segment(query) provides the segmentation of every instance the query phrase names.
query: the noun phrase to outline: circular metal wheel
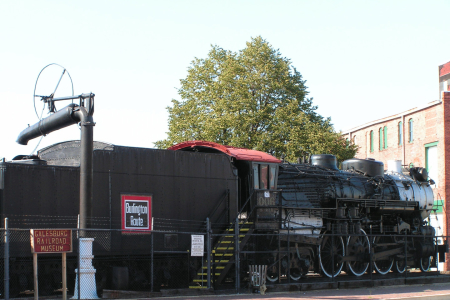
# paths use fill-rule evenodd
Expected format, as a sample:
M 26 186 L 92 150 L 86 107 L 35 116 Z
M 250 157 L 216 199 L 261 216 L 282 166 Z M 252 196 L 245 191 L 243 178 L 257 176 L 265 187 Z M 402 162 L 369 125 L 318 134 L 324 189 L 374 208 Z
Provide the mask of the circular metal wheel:
M 335 277 L 340 274 L 343 267 L 344 263 L 340 261 L 345 254 L 345 248 L 343 239 L 339 236 L 327 236 L 325 231 L 321 245 L 319 245 L 319 259 L 320 267 L 323 273 L 328 277 Z
M 278 257 L 277 253 L 275 253 L 268 258 L 268 263 L 267 274 L 266 279 L 270 282 L 274 283 L 278 281 L 279 277 L 278 264 L 277 257 Z
M 270 282 L 274 283 L 278 281 L 278 273 L 268 272 L 267 275 L 266 279 Z
M 420 270 L 423 272 L 428 272 L 430 270 L 431 264 L 431 256 L 427 258 L 421 258 L 420 263 Z
M 302 278 L 302 274 L 300 270 L 297 268 L 291 268 L 290 271 L 290 279 L 294 281 L 297 281 L 301 279 Z
M 386 275 L 390 271 L 394 264 L 394 259 L 390 257 L 387 258 L 383 260 L 379 260 L 374 262 L 374 268 L 376 272 L 382 275 Z M 389 250 L 391 248 L 385 244 L 387 244 L 392 243 L 392 239 L 391 237 L 383 236 L 376 236 L 378 237 L 374 237 L 373 241 L 374 253 L 377 253 Z
M 370 242 L 368 237 L 363 229 L 361 229 L 360 232 L 361 235 L 357 236 L 350 236 L 347 241 L 347 246 L 348 256 L 356 256 L 356 260 L 354 261 L 347 262 L 347 266 L 350 273 L 356 276 L 360 276 L 364 274 L 367 270 L 369 266 L 369 262 L 365 262 L 365 258 L 370 254 Z
M 72 79 L 68 71 L 64 67 L 60 65 L 55 63 L 51 63 L 46 66 L 40 71 L 36 80 L 33 95 L 33 103 L 36 115 L 39 121 L 43 118 L 45 109 L 46 103 L 41 100 L 45 99 L 53 99 L 57 91 L 61 84 L 66 92 L 71 89 L 71 94 L 73 97 L 74 92 Z M 49 113 L 53 113 L 57 110 L 53 102 L 46 104 L 48 105 Z M 45 76 L 43 70 L 47 70 Z M 38 84 L 40 78 L 42 84 Z
M 401 260 L 395 261 L 394 268 L 394 272 L 399 273 L 404 273 L 406 269 L 406 265 L 404 260 L 403 259 Z

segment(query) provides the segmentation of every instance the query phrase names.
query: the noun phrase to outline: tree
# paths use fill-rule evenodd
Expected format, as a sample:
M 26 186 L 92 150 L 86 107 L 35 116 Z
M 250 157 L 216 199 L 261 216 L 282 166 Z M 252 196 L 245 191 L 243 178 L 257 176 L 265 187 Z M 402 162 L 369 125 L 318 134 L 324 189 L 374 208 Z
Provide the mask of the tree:
M 182 86 L 178 91 L 182 101 L 172 100 L 172 107 L 168 107 L 169 117 L 169 130 L 167 139 L 154 143 L 159 148 L 166 148 L 183 141 L 192 140 L 205 140 L 227 145 L 264 151 L 278 157 L 284 156 L 289 162 L 306 154 L 331 153 L 337 155 L 339 160 L 353 157 L 357 149 L 334 131 L 329 118 L 324 118 L 316 112 L 317 107 L 312 105 L 312 98 L 307 98 L 307 88 L 301 74 L 291 64 L 290 60 L 281 56 L 280 52 L 274 49 L 267 41 L 259 36 L 246 43 L 247 47 L 237 53 L 213 46 L 206 59 L 195 58 L 188 70 L 187 78 L 180 80 Z

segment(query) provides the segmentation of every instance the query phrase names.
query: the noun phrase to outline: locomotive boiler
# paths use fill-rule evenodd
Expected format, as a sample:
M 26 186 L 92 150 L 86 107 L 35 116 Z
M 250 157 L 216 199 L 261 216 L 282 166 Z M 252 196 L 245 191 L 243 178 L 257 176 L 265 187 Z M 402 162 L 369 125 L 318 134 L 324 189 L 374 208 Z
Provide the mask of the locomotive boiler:
M 248 230 L 238 249 L 251 249 L 254 254 L 242 257 L 241 264 L 268 264 L 268 280 L 274 282 L 288 276 L 293 280 L 299 280 L 311 273 L 320 273 L 327 277 L 337 277 L 342 271 L 359 277 L 373 269 L 382 275 L 392 271 L 403 273 L 408 266 L 426 271 L 445 257 L 446 245 L 437 245 L 434 228 L 426 221 L 433 208 L 432 182 L 424 168 L 402 168 L 397 161 L 385 173 L 383 163 L 369 159 L 351 159 L 341 163 L 342 168 L 338 169 L 335 156 L 329 155 L 313 155 L 308 162 L 296 164 L 286 163 L 266 153 L 201 141 L 188 141 L 164 150 L 127 147 L 94 142 L 94 191 L 88 228 L 123 230 L 110 233 L 106 243 L 94 242 L 94 254 L 97 260 L 125 256 L 140 259 L 148 254 L 152 230 L 168 230 L 167 234 L 155 236 L 155 250 L 163 251 L 169 243 L 170 250 L 182 250 L 189 246 L 190 238 L 176 233 L 204 230 L 204 223 L 207 218 L 219 233 L 227 233 L 237 219 Z M 2 217 L 10 217 L 12 228 L 75 228 L 78 214 L 79 150 L 79 142 L 72 140 L 41 149 L 35 157 L 18 156 L 11 162 L 0 161 L 0 208 Z M 232 271 L 234 262 L 223 261 L 222 272 L 215 282 L 240 279 Z M 151 280 L 149 273 L 141 269 L 148 265 L 137 263 L 126 266 L 129 273 L 142 271 L 142 287 Z M 160 263 L 161 274 L 171 274 L 176 268 L 173 263 Z M 219 235 L 211 241 L 217 253 L 226 236 Z M 42 222 L 44 216 L 66 217 L 63 222 Z M 133 230 L 142 230 L 140 235 L 127 234 L 128 226 Z M 141 216 L 132 219 L 137 211 L 145 212 L 146 222 Z M 224 251 L 231 255 L 237 247 L 225 247 Z M 17 277 L 18 285 L 23 285 L 24 280 Z M 127 223 L 127 218 L 139 221 Z

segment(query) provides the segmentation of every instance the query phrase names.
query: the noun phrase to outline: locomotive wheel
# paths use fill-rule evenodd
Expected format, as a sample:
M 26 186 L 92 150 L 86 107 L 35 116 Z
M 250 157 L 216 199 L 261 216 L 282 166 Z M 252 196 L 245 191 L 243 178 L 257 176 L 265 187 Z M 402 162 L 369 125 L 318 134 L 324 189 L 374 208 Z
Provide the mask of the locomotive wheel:
M 268 258 L 268 263 L 267 274 L 266 279 L 270 282 L 274 283 L 278 281 L 279 277 L 279 273 L 278 266 L 279 264 L 277 258 L 278 257 L 277 253 L 275 253 Z
M 335 277 L 340 274 L 344 264 L 343 262 L 340 262 L 342 258 L 345 254 L 345 248 L 343 239 L 339 236 L 333 236 L 335 237 L 325 235 L 327 232 L 324 233 L 322 242 L 319 246 L 319 259 L 320 267 L 323 273 L 328 277 Z
M 370 254 L 370 242 L 364 230 L 360 229 L 360 236 L 350 236 L 347 241 L 347 256 L 355 256 L 357 260 L 353 261 L 347 262 L 347 266 L 351 274 L 356 276 L 360 276 L 364 274 L 367 270 L 369 266 L 369 262 L 365 262 L 365 258 Z
M 297 281 L 301 279 L 302 275 L 299 269 L 290 269 L 290 279 L 294 281 Z
M 389 257 L 384 260 L 379 260 L 374 262 L 374 268 L 376 272 L 382 275 L 386 275 L 391 269 L 394 263 L 394 259 Z M 374 237 L 373 248 L 374 246 L 374 253 L 375 253 L 386 251 L 390 249 L 388 248 L 390 247 L 382 245 L 385 244 L 392 243 L 392 239 L 390 237 L 384 236 L 376 236 L 378 237 Z
M 423 272 L 428 272 L 430 270 L 431 264 L 431 256 L 427 258 L 421 258 L 420 263 L 420 270 Z
M 279 277 L 278 278 L 278 273 L 277 269 L 274 273 L 274 271 L 270 271 L 269 273 L 269 270 L 268 270 L 266 278 L 268 281 L 273 283 L 277 282 Z
M 396 261 L 394 266 L 394 270 L 396 273 L 400 273 L 400 274 L 404 272 L 405 272 L 406 268 L 406 265 L 404 260 L 403 259 L 401 260 Z

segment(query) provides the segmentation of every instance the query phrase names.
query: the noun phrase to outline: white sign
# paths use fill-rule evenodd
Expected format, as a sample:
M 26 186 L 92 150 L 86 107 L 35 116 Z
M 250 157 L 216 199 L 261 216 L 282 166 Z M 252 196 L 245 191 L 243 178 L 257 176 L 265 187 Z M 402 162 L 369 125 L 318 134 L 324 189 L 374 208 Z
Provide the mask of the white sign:
M 191 256 L 203 256 L 204 252 L 204 236 L 202 235 L 191 235 Z

